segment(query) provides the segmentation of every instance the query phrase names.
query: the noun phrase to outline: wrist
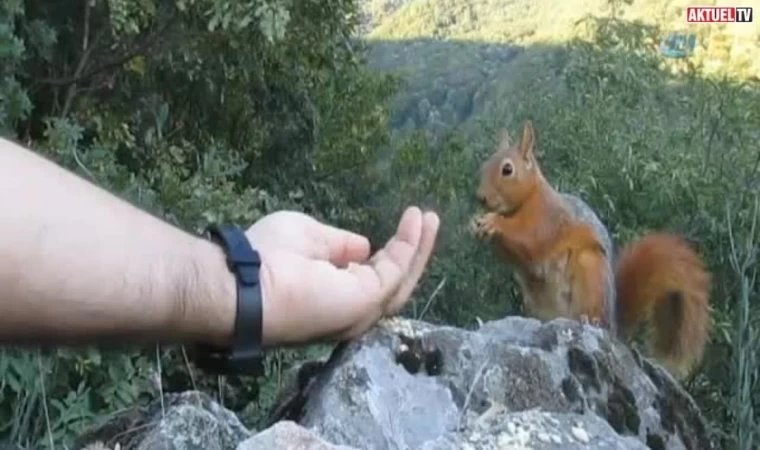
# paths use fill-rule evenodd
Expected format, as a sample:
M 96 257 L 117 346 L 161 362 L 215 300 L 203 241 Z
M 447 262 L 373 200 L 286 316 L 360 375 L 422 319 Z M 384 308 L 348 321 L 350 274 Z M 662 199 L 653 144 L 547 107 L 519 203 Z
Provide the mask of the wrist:
M 238 226 L 230 225 L 213 225 L 207 228 L 209 242 L 213 242 L 223 252 L 225 265 L 233 277 L 235 289 L 235 310 L 231 329 L 226 325 L 216 329 L 221 335 L 210 335 L 215 341 L 202 342 L 196 341 L 196 361 L 202 369 L 219 373 L 244 372 L 255 374 L 263 374 L 263 344 L 262 340 L 263 316 L 263 302 L 260 275 L 261 261 L 259 253 L 254 249 L 245 233 Z M 223 306 L 228 306 L 230 302 L 225 301 Z M 224 318 L 230 317 L 228 312 Z
M 178 296 L 178 312 L 175 316 L 179 322 L 176 326 L 184 340 L 224 348 L 230 345 L 233 337 L 237 306 L 237 290 L 235 276 L 227 267 L 226 256 L 222 248 L 210 241 L 196 236 L 193 243 L 191 254 L 187 262 L 187 275 L 179 282 L 184 285 L 180 288 L 183 295 Z

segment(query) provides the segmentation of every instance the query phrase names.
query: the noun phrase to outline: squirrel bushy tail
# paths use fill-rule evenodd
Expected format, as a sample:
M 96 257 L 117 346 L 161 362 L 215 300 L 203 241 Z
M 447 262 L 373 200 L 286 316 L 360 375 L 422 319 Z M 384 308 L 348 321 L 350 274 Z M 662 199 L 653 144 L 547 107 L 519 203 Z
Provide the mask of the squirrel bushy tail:
M 631 336 L 641 323 L 646 325 L 647 343 L 650 354 L 672 372 L 685 376 L 702 357 L 709 330 L 709 294 L 711 278 L 699 256 L 685 240 L 674 234 L 658 232 L 649 234 L 625 247 L 621 253 L 616 265 L 615 278 L 617 297 L 617 321 L 619 329 L 626 337 Z

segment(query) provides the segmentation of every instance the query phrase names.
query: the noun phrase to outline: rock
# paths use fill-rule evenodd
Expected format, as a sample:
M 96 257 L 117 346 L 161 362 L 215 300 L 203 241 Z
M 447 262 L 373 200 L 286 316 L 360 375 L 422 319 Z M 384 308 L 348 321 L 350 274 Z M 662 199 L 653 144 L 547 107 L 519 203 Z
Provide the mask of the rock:
M 287 418 L 313 430 L 329 442 L 361 448 L 386 449 L 492 448 L 502 442 L 518 442 L 524 437 L 529 448 L 566 448 L 575 441 L 580 449 L 586 437 L 591 448 L 637 448 L 632 442 L 654 449 L 716 449 L 709 440 L 703 416 L 692 399 L 669 374 L 620 343 L 611 341 L 607 332 L 594 326 L 560 318 L 544 324 L 534 319 L 511 317 L 487 323 L 476 332 L 401 319 L 387 320 L 359 340 L 339 347 L 300 399 L 300 408 L 290 409 Z M 482 420 L 496 408 L 503 408 L 502 420 L 483 428 Z M 535 432 L 525 435 L 523 424 Z M 558 435 L 562 442 L 558 444 L 551 438 Z
M 306 400 L 305 394 L 310 391 L 311 385 L 324 365 L 325 361 L 319 360 L 313 361 L 304 361 L 296 363 L 285 371 L 282 384 L 273 403 L 273 406 L 268 415 L 269 418 L 263 428 L 267 428 L 273 425 L 282 418 L 294 415 L 298 415 Z
M 648 450 L 648 447 L 633 437 L 624 437 L 617 434 L 608 423 L 595 415 L 580 415 L 564 413 L 541 412 L 536 409 L 513 413 L 498 412 L 492 417 L 462 433 L 451 433 L 423 445 L 419 450 L 452 450 L 469 448 L 482 450 L 511 449 L 555 450 L 594 449 Z
M 146 407 L 132 409 L 113 417 L 106 423 L 81 437 L 75 448 L 89 447 L 95 450 L 97 443 L 105 444 L 108 448 L 115 448 L 118 444 L 122 450 L 203 450 L 234 450 L 239 442 L 251 436 L 251 432 L 241 423 L 235 414 L 221 406 L 204 393 L 189 391 L 179 394 L 166 394 L 163 407 L 159 400 Z
M 281 421 L 241 443 L 236 450 L 266 450 L 277 449 L 300 450 L 360 450 L 354 447 L 340 446 L 333 445 L 326 442 L 314 433 L 291 421 Z
M 327 361 L 306 362 L 290 372 L 265 429 L 255 435 L 241 424 L 237 417 L 204 394 L 194 392 L 166 395 L 163 408 L 159 402 L 118 415 L 80 439 L 77 449 L 93 443 L 89 450 L 122 449 L 234 449 L 245 450 L 282 448 L 310 450 L 393 449 L 423 450 L 560 449 L 595 449 L 710 450 L 718 447 L 708 439 L 704 418 L 692 399 L 669 373 L 612 339 L 606 331 L 588 324 L 562 319 L 542 323 L 534 319 L 511 317 L 483 324 L 478 330 L 468 330 L 403 319 L 385 320 L 359 340 L 338 345 Z

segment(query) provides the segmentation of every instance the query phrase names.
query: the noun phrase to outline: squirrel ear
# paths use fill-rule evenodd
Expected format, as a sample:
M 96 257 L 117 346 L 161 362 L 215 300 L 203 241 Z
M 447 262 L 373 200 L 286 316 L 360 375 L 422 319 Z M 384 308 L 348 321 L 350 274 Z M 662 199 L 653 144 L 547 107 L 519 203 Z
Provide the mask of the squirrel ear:
M 527 159 L 531 156 L 534 149 L 535 142 L 535 138 L 533 126 L 531 121 L 526 121 L 524 125 L 521 144 L 520 148 L 520 152 L 523 157 Z
M 507 147 L 511 145 L 512 140 L 510 135 L 506 128 L 501 128 L 500 133 L 500 143 L 502 147 Z

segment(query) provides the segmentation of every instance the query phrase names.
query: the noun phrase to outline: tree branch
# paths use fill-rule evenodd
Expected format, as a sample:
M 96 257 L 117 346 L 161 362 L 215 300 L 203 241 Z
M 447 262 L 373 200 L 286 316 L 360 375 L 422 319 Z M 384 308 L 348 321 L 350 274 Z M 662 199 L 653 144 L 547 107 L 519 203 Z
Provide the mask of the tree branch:
M 89 41 L 90 21 L 91 9 L 89 0 L 85 0 L 84 23 L 84 28 L 82 40 L 82 50 L 83 54 L 78 64 L 74 74 L 75 78 L 80 76 L 95 46 L 89 47 L 88 45 Z M 69 86 L 61 113 L 61 117 L 67 116 L 76 94 L 76 83 L 69 84 Z
M 87 71 L 75 72 L 74 75 L 60 78 L 40 78 L 33 80 L 38 84 L 43 84 L 51 86 L 63 87 L 82 82 L 87 80 L 101 73 L 122 65 L 137 56 L 143 55 L 155 44 L 159 37 L 166 32 L 173 22 L 174 17 L 168 19 L 166 23 L 161 29 L 146 37 L 133 49 L 94 68 Z M 106 33 L 103 32 L 96 37 L 88 48 L 91 54 L 96 47 L 96 43 L 99 38 Z M 83 59 L 89 58 L 89 54 L 83 55 Z

